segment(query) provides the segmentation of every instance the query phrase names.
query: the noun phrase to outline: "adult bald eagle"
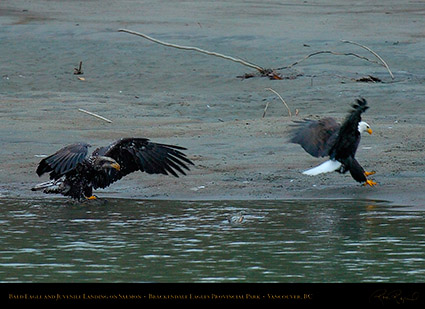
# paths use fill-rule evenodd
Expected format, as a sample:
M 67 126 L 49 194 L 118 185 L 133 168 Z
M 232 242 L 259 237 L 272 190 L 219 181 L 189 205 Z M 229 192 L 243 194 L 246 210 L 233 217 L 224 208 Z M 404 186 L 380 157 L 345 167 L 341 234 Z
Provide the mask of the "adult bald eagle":
M 303 174 L 310 175 L 315 175 L 335 171 L 342 173 L 349 171 L 351 175 L 357 182 L 361 182 L 365 185 L 373 186 L 377 184 L 372 180 L 367 179 L 368 176 L 376 173 L 374 172 L 366 172 L 355 158 L 355 154 L 361 139 L 361 133 L 366 132 L 372 135 L 372 130 L 368 124 L 361 120 L 361 114 L 368 109 L 367 102 L 364 98 L 356 99 L 356 104 L 352 105 L 352 109 L 341 126 L 336 120 L 330 117 L 321 119 L 317 121 L 311 120 L 306 120 L 294 131 L 290 141 L 300 145 L 310 154 L 315 157 L 324 157 L 329 156 L 330 160 L 326 161 L 320 165 L 311 169 L 304 171 Z
M 39 184 L 32 188 L 33 191 L 44 190 L 45 193 L 55 193 L 70 197 L 77 200 L 92 199 L 96 198 L 93 194 L 93 189 L 104 188 L 119 180 L 123 177 L 135 171 L 145 172 L 149 174 L 160 174 L 178 176 L 178 172 L 186 176 L 184 169 L 189 170 L 188 165 L 193 165 L 192 161 L 187 158 L 185 154 L 180 151 L 187 149 L 178 146 L 154 143 L 145 138 L 122 138 L 106 147 L 97 148 L 91 155 L 87 156 L 90 145 L 86 143 L 78 143 L 66 146 L 49 156 L 41 160 L 35 172 L 41 177 L 44 173 L 50 173 L 50 181 Z

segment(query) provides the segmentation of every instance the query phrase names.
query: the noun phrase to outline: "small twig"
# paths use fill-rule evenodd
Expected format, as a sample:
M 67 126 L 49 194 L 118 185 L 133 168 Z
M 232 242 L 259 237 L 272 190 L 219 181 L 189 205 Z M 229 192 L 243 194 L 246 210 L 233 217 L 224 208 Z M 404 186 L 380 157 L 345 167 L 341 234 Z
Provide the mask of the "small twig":
M 375 52 L 368 47 L 364 45 L 351 41 L 346 40 L 342 40 L 342 42 L 347 43 L 353 44 L 361 47 L 372 53 L 373 55 L 379 59 L 381 63 L 385 66 L 389 73 L 392 79 L 394 79 L 394 76 L 391 71 L 387 63 Z
M 106 118 L 91 112 L 87 111 L 83 109 L 79 108 L 78 111 L 82 112 L 95 117 L 103 120 L 109 123 L 112 123 L 112 121 Z
M 286 103 L 280 95 L 280 94 L 276 92 L 276 91 L 271 88 L 264 88 L 267 90 L 271 91 L 277 95 L 286 107 L 288 109 L 289 117 L 293 117 L 292 116 L 290 109 Z M 264 117 L 269 104 L 267 103 L 263 113 L 263 119 Z
M 267 101 L 266 105 L 264 109 L 264 111 L 262 117 L 263 119 L 265 117 L 266 113 L 267 110 L 269 105 L 270 101 Z
M 324 51 L 319 51 L 312 53 L 297 61 L 287 66 L 278 68 L 278 69 L 275 70 L 280 70 L 292 68 L 294 66 L 304 61 L 313 56 L 320 54 L 330 54 L 335 55 L 352 56 L 371 62 L 379 64 L 382 64 L 378 62 L 367 58 L 368 57 L 361 56 L 354 53 L 342 53 L 326 50 Z
M 82 69 L 82 61 L 80 61 L 79 66 L 78 68 L 74 68 L 74 74 L 77 75 L 83 74 Z
M 205 50 L 195 47 L 187 46 L 183 46 L 169 43 L 156 39 L 145 34 L 125 29 L 120 29 L 117 31 L 122 32 L 124 32 L 142 37 L 149 40 L 153 42 L 164 46 L 171 47 L 179 49 L 196 51 L 205 54 L 214 56 L 225 59 L 242 64 L 243 65 L 253 68 L 259 71 L 264 73 L 265 69 L 257 65 L 243 60 L 238 58 L 236 58 L 218 53 Z

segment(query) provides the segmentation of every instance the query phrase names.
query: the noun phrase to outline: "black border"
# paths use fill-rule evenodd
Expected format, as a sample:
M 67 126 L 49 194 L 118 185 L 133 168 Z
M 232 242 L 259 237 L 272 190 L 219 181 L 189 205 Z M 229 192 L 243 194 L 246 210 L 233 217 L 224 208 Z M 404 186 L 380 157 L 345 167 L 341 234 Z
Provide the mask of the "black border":
M 166 304 L 174 305 L 189 304 L 239 304 L 302 305 L 327 305 L 331 304 L 348 305 L 374 305 L 379 306 L 404 305 L 421 306 L 425 305 L 425 285 L 410 283 L 350 283 L 346 284 L 286 283 L 282 284 L 276 283 L 177 283 L 143 283 L 139 284 L 121 283 L 80 283 L 43 283 L 39 284 L 23 283 L 7 283 L 1 285 L 1 303 L 11 306 L 47 304 L 59 305 L 64 304 L 127 304 L 143 305 Z

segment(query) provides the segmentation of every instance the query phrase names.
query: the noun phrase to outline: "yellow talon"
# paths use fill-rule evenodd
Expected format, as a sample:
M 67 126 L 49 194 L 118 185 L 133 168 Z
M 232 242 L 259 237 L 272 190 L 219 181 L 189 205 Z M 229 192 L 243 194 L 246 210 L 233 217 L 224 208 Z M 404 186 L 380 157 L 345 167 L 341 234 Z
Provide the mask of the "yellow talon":
M 87 200 L 93 200 L 97 199 L 97 197 L 93 195 L 89 197 L 86 197 Z
M 372 180 L 366 180 L 366 183 L 365 181 L 364 186 L 368 185 L 372 187 L 378 184 L 376 183 L 378 182 L 376 182 Z
M 373 175 L 377 172 L 373 171 L 369 172 L 365 171 L 364 174 L 366 177 L 372 175 Z

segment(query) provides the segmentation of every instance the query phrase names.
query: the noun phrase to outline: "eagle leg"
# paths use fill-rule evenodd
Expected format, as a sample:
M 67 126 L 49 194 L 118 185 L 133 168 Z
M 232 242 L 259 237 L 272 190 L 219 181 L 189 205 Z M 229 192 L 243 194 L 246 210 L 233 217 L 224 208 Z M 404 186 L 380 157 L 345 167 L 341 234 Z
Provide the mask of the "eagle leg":
M 372 180 L 369 180 L 368 178 L 364 184 L 364 186 L 367 186 L 368 185 L 372 187 L 378 184 L 376 183 L 378 182 L 376 182 Z
M 366 177 L 372 175 L 373 175 L 377 172 L 373 171 L 369 172 L 365 171 L 364 174 Z
M 93 195 L 89 197 L 85 197 L 87 201 L 88 200 L 96 200 L 97 198 L 97 197 Z

